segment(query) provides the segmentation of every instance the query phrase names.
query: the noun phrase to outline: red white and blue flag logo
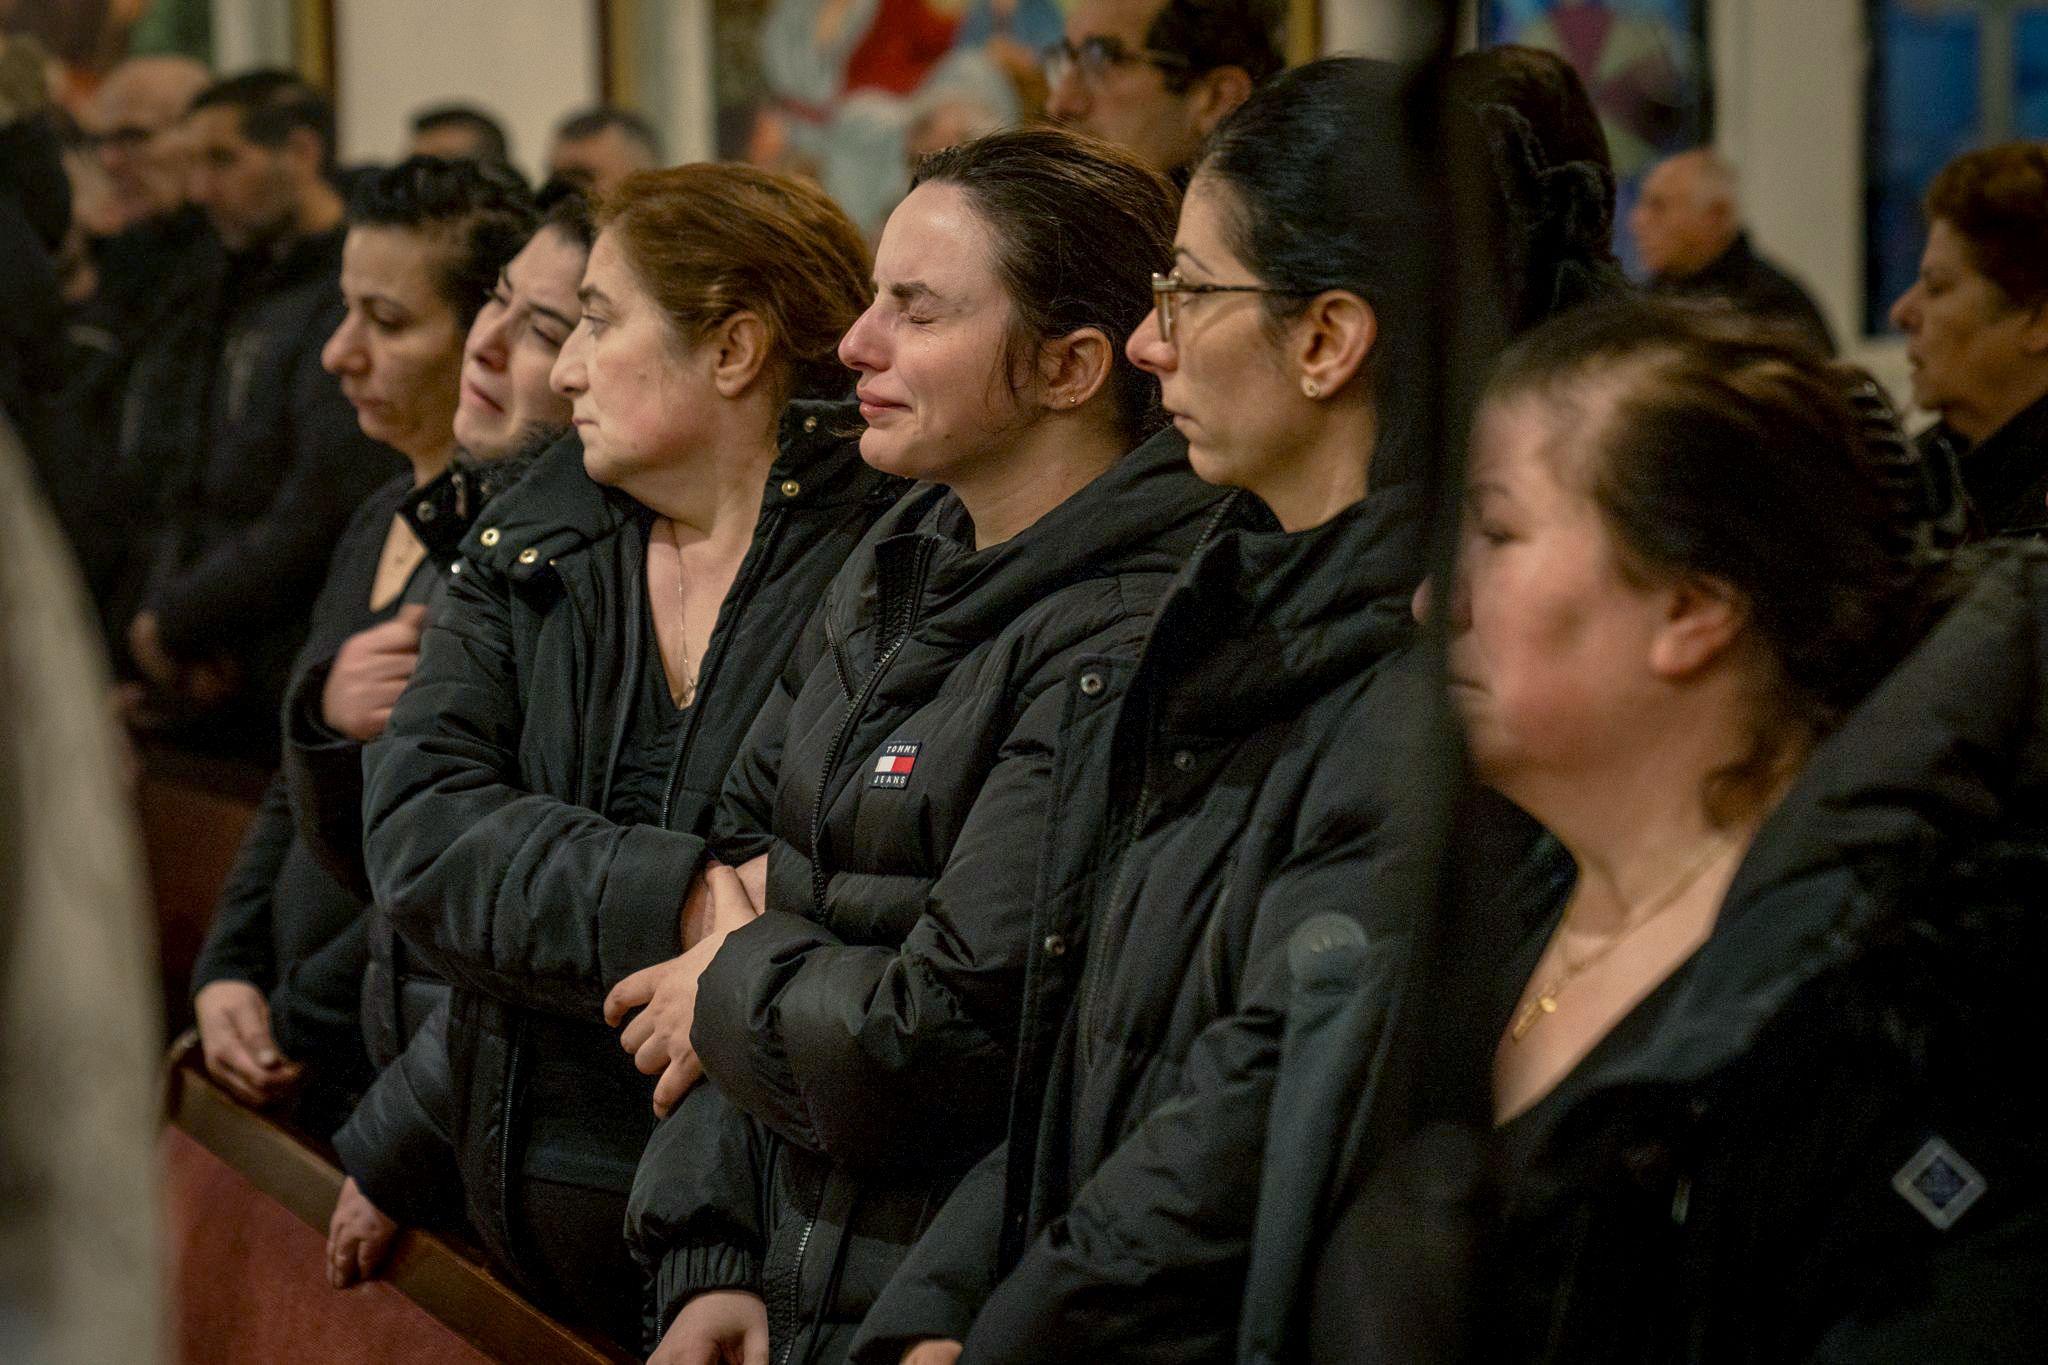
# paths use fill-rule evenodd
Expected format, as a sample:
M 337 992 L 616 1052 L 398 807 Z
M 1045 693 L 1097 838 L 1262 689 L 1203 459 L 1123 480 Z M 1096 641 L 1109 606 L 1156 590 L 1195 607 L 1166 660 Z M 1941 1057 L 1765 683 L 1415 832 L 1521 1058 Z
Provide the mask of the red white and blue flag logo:
M 914 769 L 921 744 L 917 742 L 893 742 L 883 745 L 872 766 L 869 784 L 871 788 L 905 788 Z

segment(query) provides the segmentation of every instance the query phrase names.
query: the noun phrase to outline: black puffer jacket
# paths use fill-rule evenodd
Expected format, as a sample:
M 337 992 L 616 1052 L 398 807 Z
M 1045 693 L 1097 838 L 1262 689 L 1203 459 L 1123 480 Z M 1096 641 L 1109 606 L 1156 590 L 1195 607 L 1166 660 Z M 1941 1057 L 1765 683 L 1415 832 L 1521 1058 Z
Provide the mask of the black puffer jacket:
M 783 420 L 782 453 L 768 477 L 759 524 L 700 666 L 698 699 L 683 722 L 659 824 L 620 825 L 605 817 L 643 671 L 660 665 L 648 656 L 644 555 L 649 513 L 587 479 L 573 438 L 550 450 L 524 480 L 489 508 L 429 621 L 415 678 L 365 760 L 366 863 L 377 898 L 411 948 L 455 988 L 445 1034 L 453 1082 L 375 1087 L 336 1144 L 372 1199 L 405 1208 L 403 1156 L 434 1123 L 411 1100 L 446 1092 L 469 1216 L 493 1255 L 518 1270 L 514 1190 L 528 1178 L 625 1193 L 651 1124 L 652 1082 L 639 1074 L 600 1015 L 605 992 L 626 974 L 678 954 L 682 898 L 702 859 L 712 806 L 737 748 L 831 577 L 901 487 L 859 461 L 851 404 L 794 403 Z
M 1957 469 L 1976 530 L 1985 535 L 2041 539 L 2048 536 L 2048 395 L 2043 396 L 1974 446 L 1945 423 L 1937 423 L 1919 435 L 1918 443 L 1925 459 Z
M 956 1178 L 1001 1138 L 1035 891 L 1050 867 L 1055 832 L 1046 822 L 1063 771 L 1107 740 L 1099 698 L 1135 657 L 1152 612 L 1184 560 L 1235 500 L 1194 477 L 1177 434 L 1166 433 L 1143 446 L 1014 538 L 979 552 L 957 497 L 929 487 L 894 511 L 836 585 L 819 624 L 736 769 L 720 819 L 721 850 L 731 862 L 768 854 L 768 911 L 730 937 L 702 976 L 692 1039 L 716 1088 L 662 1126 L 641 1170 L 630 1220 L 641 1254 L 654 1265 L 663 1326 L 694 1292 L 738 1285 L 765 1297 L 778 1360 L 843 1360 L 855 1326 Z
M 1326 525 L 1306 531 L 1248 530 L 1220 538 L 1195 561 L 1164 607 L 1144 658 L 1119 702 L 1113 746 L 1059 782 L 1048 844 L 1058 855 L 1036 910 L 1024 1029 L 1006 1154 L 962 1188 L 865 1326 L 861 1360 L 894 1362 L 906 1342 L 925 1336 L 963 1338 L 971 1361 L 1042 1361 L 1085 1352 L 1104 1359 L 1178 1361 L 1227 1359 L 1233 1342 L 1271 1088 L 1282 1045 L 1292 940 L 1358 932 L 1349 917 L 1416 880 L 1426 842 L 1401 833 L 1429 819 L 1396 780 L 1427 733 L 1429 678 L 1400 651 L 1413 632 L 1408 603 L 1420 571 L 1422 497 L 1410 484 L 1376 492 Z
M 2014 1361 L 2048 1359 L 2048 1104 L 2035 1081 L 2048 931 L 2039 900 L 2048 862 L 2048 555 L 2003 551 L 1896 671 L 1818 749 L 1746 854 L 1710 938 L 1528 1113 L 1493 1131 L 1487 1062 L 1570 889 L 1573 868 L 1554 846 L 1494 907 L 1495 941 L 1521 945 L 1418 993 L 1402 1027 L 1444 1037 L 1438 1053 L 1468 1064 L 1436 1073 L 1430 1088 L 1463 1093 L 1466 1118 L 1435 1121 L 1380 1158 L 1323 1255 L 1305 1352 L 1248 1358 L 1333 1361 L 1826 1362 Z M 1315 1197 L 1309 1183 L 1274 1198 Z

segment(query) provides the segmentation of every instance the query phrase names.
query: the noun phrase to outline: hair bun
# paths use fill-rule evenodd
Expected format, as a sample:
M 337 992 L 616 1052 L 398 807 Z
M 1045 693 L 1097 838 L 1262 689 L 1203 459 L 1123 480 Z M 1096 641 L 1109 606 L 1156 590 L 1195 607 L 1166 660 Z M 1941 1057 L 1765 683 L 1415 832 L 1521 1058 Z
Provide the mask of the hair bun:
M 1599 264 L 1611 260 L 1615 179 L 1610 168 L 1587 159 L 1551 164 L 1539 135 L 1524 113 L 1506 104 L 1488 103 L 1478 110 L 1497 186 L 1502 197 L 1511 241 L 1518 243 L 1540 316 L 1596 292 L 1605 274 Z

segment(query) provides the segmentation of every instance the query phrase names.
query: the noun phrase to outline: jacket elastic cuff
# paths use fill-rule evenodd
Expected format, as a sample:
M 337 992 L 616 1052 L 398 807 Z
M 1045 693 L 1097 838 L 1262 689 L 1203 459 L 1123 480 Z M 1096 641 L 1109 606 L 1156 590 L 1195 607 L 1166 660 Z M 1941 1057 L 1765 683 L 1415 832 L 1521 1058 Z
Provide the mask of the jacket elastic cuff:
M 654 1273 L 654 1303 L 659 1333 L 664 1334 L 688 1301 L 700 1294 L 722 1290 L 735 1290 L 761 1294 L 759 1258 L 736 1247 L 722 1245 L 678 1247 L 664 1254 Z
M 304 668 L 292 681 L 286 694 L 283 710 L 285 732 L 288 742 L 301 749 L 314 752 L 360 748 L 359 744 L 326 725 L 321 709 L 325 683 L 331 672 L 333 660 L 327 659 Z
M 633 826 L 626 831 L 611 864 L 599 910 L 599 964 L 606 989 L 636 971 L 676 957 L 683 951 L 680 922 L 683 903 L 690 884 L 704 863 L 705 843 L 696 836 L 649 826 Z

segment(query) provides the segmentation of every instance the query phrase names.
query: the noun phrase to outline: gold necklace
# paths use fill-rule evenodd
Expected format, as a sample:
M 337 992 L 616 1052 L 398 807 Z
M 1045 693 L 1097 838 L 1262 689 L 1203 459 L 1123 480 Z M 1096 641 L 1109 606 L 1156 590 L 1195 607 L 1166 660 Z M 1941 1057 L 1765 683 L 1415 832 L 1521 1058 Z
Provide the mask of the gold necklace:
M 1734 845 L 1730 839 L 1722 838 L 1711 841 L 1704 854 L 1689 865 L 1667 889 L 1646 903 L 1648 908 L 1639 912 L 1634 922 L 1587 957 L 1573 964 L 1564 950 L 1564 931 L 1570 924 L 1561 925 L 1556 942 L 1562 967 L 1544 988 L 1515 1015 L 1509 1030 L 1509 1042 L 1519 1043 L 1544 1017 L 1557 1012 L 1559 995 L 1575 980 L 1610 955 L 1639 930 L 1669 908 Z
M 697 682 L 697 673 L 690 660 L 687 638 L 687 606 L 682 551 L 676 524 L 673 520 L 665 518 L 671 544 L 676 556 L 676 574 L 678 621 L 678 646 L 682 653 L 682 665 L 683 681 L 680 693 L 675 699 L 679 707 L 692 704 Z

